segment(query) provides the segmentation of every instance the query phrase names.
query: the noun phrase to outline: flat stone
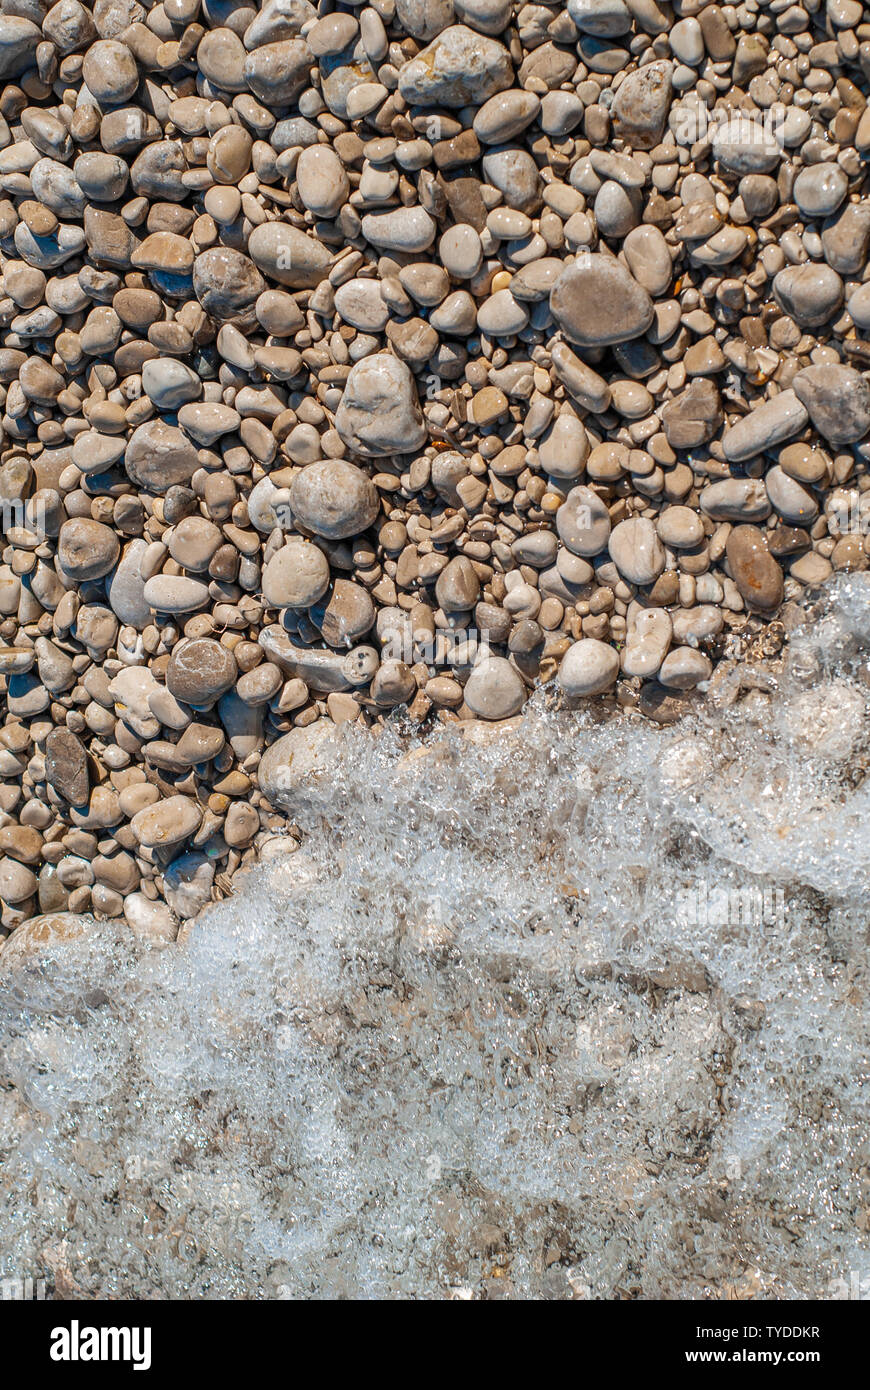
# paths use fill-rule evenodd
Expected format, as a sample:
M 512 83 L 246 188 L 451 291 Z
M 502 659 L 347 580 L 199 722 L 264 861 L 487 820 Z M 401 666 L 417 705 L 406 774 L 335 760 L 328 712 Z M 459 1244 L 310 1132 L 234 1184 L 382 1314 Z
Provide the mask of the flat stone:
M 658 680 L 666 689 L 691 690 L 710 679 L 712 672 L 712 662 L 705 653 L 687 646 L 681 646 L 671 650 L 665 658 L 658 673 Z
M 38 26 L 29 19 L 15 15 L 5 14 L 0 17 L 0 79 L 6 82 L 21 75 L 28 68 L 34 66 L 36 49 L 42 41 L 42 34 Z
M 855 369 L 844 365 L 830 364 L 818 364 L 803 369 L 796 374 L 792 381 L 792 389 L 808 410 L 814 426 L 834 448 L 855 443 L 864 439 L 870 430 L 870 388 L 865 378 Z
M 714 382 L 706 378 L 697 378 L 691 382 L 687 388 L 665 405 L 662 411 L 662 421 L 668 442 L 674 449 L 692 449 L 708 443 L 718 431 L 724 417 L 720 394 Z
M 645 333 L 654 318 L 653 303 L 646 291 L 614 257 L 601 254 L 583 255 L 564 270 L 551 291 L 549 303 L 552 314 L 571 342 L 581 347 L 596 347 L 626 342 Z
M 375 608 L 368 591 L 358 584 L 344 578 L 336 578 L 322 600 L 311 607 L 309 611 L 310 620 L 320 631 L 324 639 L 331 647 L 347 650 L 359 643 L 371 629 L 375 621 Z
M 642 608 L 632 605 L 629 614 L 626 636 L 626 644 L 621 655 L 622 669 L 627 676 L 649 678 L 657 674 L 667 653 L 672 637 L 672 619 L 665 609 L 656 607 Z
M 733 520 L 748 521 L 764 520 L 770 513 L 770 503 L 762 480 L 750 478 L 726 478 L 711 484 L 702 490 L 699 501 L 702 510 L 713 519 L 719 521 Z
M 312 690 L 321 693 L 341 692 L 353 688 L 353 683 L 346 674 L 345 665 L 347 654 L 336 651 L 304 646 L 294 643 L 286 631 L 278 625 L 269 625 L 260 632 L 258 640 L 269 658 L 294 677 L 299 677 Z
M 832 215 L 843 201 L 848 190 L 848 178 L 843 169 L 836 163 L 822 162 L 800 170 L 794 182 L 793 197 L 803 215 L 809 218 L 820 218 Z
M 616 37 L 631 32 L 632 16 L 623 0 L 568 0 L 568 13 L 580 31 L 600 37 Z
M 814 495 L 798 481 L 792 478 L 777 465 L 767 471 L 765 478 L 765 484 L 770 501 L 774 509 L 783 520 L 795 526 L 804 526 L 811 525 L 818 515 L 819 507 Z
M 782 156 L 782 150 L 774 134 L 764 124 L 749 117 L 731 113 L 728 119 L 714 131 L 712 142 L 713 155 L 728 171 L 741 175 L 756 173 L 768 173 L 777 167 Z
M 473 126 L 474 132 L 483 145 L 499 144 L 514 138 L 529 126 L 541 110 L 541 98 L 534 93 L 515 88 L 497 94 L 486 101 L 474 117 Z

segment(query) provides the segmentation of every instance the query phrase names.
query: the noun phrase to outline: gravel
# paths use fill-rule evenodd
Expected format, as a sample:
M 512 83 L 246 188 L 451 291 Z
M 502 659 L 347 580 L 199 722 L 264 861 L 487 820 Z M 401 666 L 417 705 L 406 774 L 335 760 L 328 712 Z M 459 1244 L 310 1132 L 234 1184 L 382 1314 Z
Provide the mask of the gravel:
M 106 6 L 63 0 L 47 12 L 25 2 L 0 15 L 0 689 L 0 929 L 8 933 L 41 910 L 121 915 L 161 943 L 190 905 L 220 894 L 292 806 L 276 803 L 271 768 L 286 738 L 349 723 L 377 729 L 398 710 L 410 729 L 513 717 L 541 685 L 555 703 L 599 698 L 662 723 L 703 702 L 721 660 L 783 638 L 781 612 L 841 571 L 867 570 L 870 341 L 867 55 L 870 23 L 853 0 L 726 6 L 695 0 L 571 0 L 567 7 L 489 0 L 383 0 L 340 7 L 297 0 L 217 11 L 194 0 Z

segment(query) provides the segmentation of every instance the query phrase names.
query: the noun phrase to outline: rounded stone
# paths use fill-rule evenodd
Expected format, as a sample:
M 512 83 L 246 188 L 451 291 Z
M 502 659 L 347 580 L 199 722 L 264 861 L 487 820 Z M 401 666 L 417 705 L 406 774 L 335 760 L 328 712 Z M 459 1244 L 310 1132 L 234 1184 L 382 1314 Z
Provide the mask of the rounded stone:
M 823 161 L 800 170 L 794 182 L 793 193 L 794 200 L 804 217 L 819 218 L 832 215 L 844 200 L 848 189 L 848 177 L 838 164 Z
M 158 848 L 188 840 L 196 833 L 202 821 L 202 811 L 195 801 L 186 796 L 176 795 L 157 802 L 135 814 L 130 823 L 131 829 L 137 841 L 147 848 Z
M 299 195 L 305 207 L 317 216 L 329 219 L 335 217 L 348 196 L 350 189 L 348 178 L 339 158 L 329 146 L 315 145 L 301 151 L 296 170 L 296 179 Z
M 284 222 L 267 222 L 253 228 L 248 241 L 248 251 L 253 264 L 268 277 L 294 289 L 315 288 L 324 277 L 332 261 L 332 255 L 321 243 L 298 229 Z M 259 293 L 267 287 L 261 283 Z
M 609 554 L 623 578 L 631 583 L 642 586 L 652 584 L 665 568 L 665 553 L 652 521 L 644 517 L 634 517 L 619 523 L 612 531 L 608 544 Z
M 255 323 L 254 303 L 267 286 L 254 261 L 240 252 L 227 247 L 216 247 L 205 251 L 196 257 L 193 267 L 193 288 L 199 302 L 210 317 L 220 322 L 228 322 L 250 327 Z
M 468 105 L 480 106 L 497 92 L 512 86 L 513 68 L 508 50 L 501 43 L 486 37 L 463 25 L 456 25 L 445 29 L 425 48 L 401 67 L 399 73 L 399 93 L 409 105 L 460 107 Z
M 559 669 L 557 679 L 559 685 L 566 695 L 573 698 L 592 696 L 606 692 L 613 686 L 619 673 L 619 656 L 613 646 L 593 638 L 584 638 L 572 645 L 565 654 Z
M 686 506 L 669 506 L 661 512 L 655 525 L 660 539 L 666 546 L 676 549 L 687 549 L 699 545 L 704 537 L 703 520 L 693 508 Z
M 83 56 L 82 76 L 87 87 L 98 102 L 111 105 L 118 104 L 132 97 L 138 87 L 139 75 L 135 59 L 126 44 L 110 39 L 94 42 Z
M 520 675 L 507 659 L 499 657 L 490 657 L 482 660 L 474 668 L 465 688 L 465 703 L 472 712 L 480 718 L 492 721 L 509 718 L 519 712 L 525 702 L 526 688 Z
M 764 532 L 752 525 L 740 525 L 733 528 L 726 543 L 726 555 L 729 569 L 742 598 L 749 608 L 766 613 L 775 611 L 783 600 L 783 575 L 780 566 L 769 552 Z
M 427 433 L 413 376 L 407 364 L 388 353 L 376 353 L 357 362 L 350 370 L 335 418 L 335 427 L 345 444 L 363 457 L 373 458 L 416 451 L 426 441 Z
M 341 539 L 356 535 L 372 525 L 379 513 L 379 495 L 371 480 L 359 467 L 343 460 L 331 459 L 312 463 L 295 476 L 290 487 L 290 509 L 303 526 L 314 534 L 330 539 Z
M 192 612 L 204 606 L 210 599 L 208 585 L 187 576 L 159 574 L 147 580 L 143 588 L 143 600 L 156 612 L 175 613 Z
M 196 451 L 189 438 L 178 427 L 159 419 L 145 422 L 134 430 L 127 445 L 124 462 L 127 475 L 133 483 L 149 492 L 164 493 L 172 486 L 188 484 L 198 465 Z
M 792 383 L 793 390 L 808 411 L 813 424 L 829 443 L 837 447 L 857 443 L 870 432 L 870 388 L 864 376 L 852 367 L 834 363 L 812 365 L 796 373 Z
M 844 289 L 842 278 L 830 267 L 824 264 L 807 263 L 803 265 L 791 266 L 780 271 L 773 280 L 773 291 L 777 304 L 802 327 L 813 328 L 823 326 L 843 303 Z
M 559 537 L 574 555 L 590 557 L 601 553 L 607 545 L 611 534 L 611 522 L 607 507 L 598 493 L 586 486 L 582 485 L 572 488 L 556 514 L 556 527 Z
M 77 517 L 63 523 L 58 538 L 58 561 L 65 577 L 70 580 L 80 583 L 101 578 L 113 569 L 120 555 L 120 545 L 117 535 L 110 527 L 86 517 Z
M 195 638 L 175 644 L 166 671 L 166 687 L 176 699 L 200 708 L 211 704 L 234 685 L 238 674 L 237 664 L 231 651 L 216 640 L 209 638 Z
M 264 598 L 271 607 L 308 609 L 320 599 L 329 587 L 330 577 L 329 563 L 321 548 L 299 537 L 290 537 L 266 564 L 262 577 L 262 587 Z
M 480 597 L 480 583 L 472 562 L 466 556 L 454 556 L 439 574 L 436 583 L 436 597 L 441 608 L 445 614 L 463 613 L 472 609 Z

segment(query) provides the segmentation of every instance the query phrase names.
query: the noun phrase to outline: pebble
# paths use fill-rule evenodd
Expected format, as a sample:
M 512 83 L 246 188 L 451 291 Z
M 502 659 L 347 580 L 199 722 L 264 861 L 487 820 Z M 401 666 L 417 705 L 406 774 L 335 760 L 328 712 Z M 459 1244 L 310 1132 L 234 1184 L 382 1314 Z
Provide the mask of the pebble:
M 783 576 L 781 568 L 769 552 L 764 533 L 753 525 L 740 525 L 733 528 L 726 543 L 726 553 L 729 569 L 742 597 L 750 608 L 767 613 L 776 609 L 782 601 L 783 591 Z
M 687 646 L 680 646 L 671 650 L 665 658 L 658 672 L 658 680 L 666 688 L 679 690 L 691 690 L 709 680 L 712 673 L 712 663 L 707 654 Z
M 584 638 L 574 643 L 564 655 L 558 674 L 558 684 L 569 698 L 586 697 L 606 692 L 615 684 L 619 671 L 619 655 L 613 647 L 606 643 L 593 638 Z
M 622 669 L 627 676 L 649 678 L 655 676 L 664 660 L 671 642 L 673 629 L 671 617 L 664 608 L 637 608 L 629 617 L 625 647 L 621 655 Z
M 146 581 L 143 588 L 143 599 L 155 611 L 171 614 L 191 612 L 204 606 L 209 600 L 208 586 L 193 578 L 177 575 L 159 574 Z
M 86 751 L 79 738 L 67 728 L 58 727 L 51 730 L 46 739 L 45 751 L 46 761 L 46 779 L 56 792 L 72 806 L 84 806 L 88 800 L 90 781 Z
M 365 458 L 375 458 L 397 453 L 408 453 L 420 448 L 427 436 L 413 376 L 406 364 L 386 353 L 378 353 L 355 364 L 349 372 L 335 418 L 335 428 L 349 449 Z
M 508 660 L 500 657 L 489 657 L 476 665 L 465 687 L 465 701 L 471 711 L 480 718 L 493 721 L 508 718 L 519 712 L 526 700 L 526 687 L 521 677 Z
M 647 292 L 615 258 L 599 254 L 582 257 L 564 270 L 550 292 L 549 303 L 552 314 L 571 342 L 581 347 L 598 347 L 626 342 L 643 334 L 650 325 L 654 316 L 653 304 Z
M 289 502 L 293 514 L 309 532 L 331 539 L 341 539 L 359 534 L 374 522 L 379 510 L 379 494 L 368 476 L 354 464 L 338 459 L 313 462 L 298 473 L 291 484 Z
M 652 521 L 642 516 L 620 522 L 613 530 L 608 541 L 608 551 L 621 576 L 630 583 L 645 586 L 653 583 L 665 568 L 665 552 Z
M 832 215 L 844 200 L 848 189 L 848 177 L 839 164 L 823 162 L 801 170 L 794 181 L 793 197 L 801 213 L 808 218 L 820 218 Z
M 801 327 L 814 328 L 824 325 L 841 305 L 844 297 L 843 283 L 839 275 L 828 265 L 807 264 L 789 267 L 776 274 L 773 283 L 773 291 L 776 301 L 785 313 L 789 314 Z
M 809 366 L 796 373 L 792 381 L 793 390 L 808 412 L 814 427 L 831 445 L 837 448 L 863 440 L 870 431 L 870 387 L 864 377 L 852 367 L 830 363 Z
M 147 848 L 161 848 L 187 841 L 194 835 L 202 821 L 202 810 L 191 798 L 181 795 L 172 795 L 136 813 L 131 819 L 130 827 L 138 843 Z
M 513 79 L 513 68 L 508 50 L 494 39 L 483 36 L 467 26 L 460 24 L 445 28 L 424 48 L 400 67 L 398 75 L 398 90 L 408 105 L 460 107 L 468 105 L 480 106 L 497 93 L 510 87 Z
M 667 118 L 672 92 L 672 65 L 667 61 L 651 62 L 628 74 L 620 85 L 610 109 L 615 133 L 623 139 L 635 150 L 650 150 L 658 144 L 662 136 Z
M 815 498 L 812 493 L 778 466 L 773 466 L 765 475 L 765 484 L 772 507 L 783 520 L 792 525 L 800 526 L 811 525 L 816 519 L 819 509 Z
M 235 685 L 238 669 L 231 650 L 211 638 L 193 638 L 177 644 L 174 648 L 166 670 L 166 687 L 176 699 L 197 708 L 206 708 Z
M 309 608 L 321 598 L 329 586 L 330 570 L 328 559 L 319 547 L 298 537 L 288 537 L 284 544 L 269 560 L 263 571 L 262 586 L 264 597 L 272 607 Z
M 251 230 L 248 242 L 248 248 L 253 274 L 239 265 L 239 273 L 244 272 L 243 296 L 246 304 L 253 304 L 267 287 L 260 272 L 279 283 L 297 290 L 314 287 L 324 278 L 332 260 L 330 252 L 318 241 L 286 223 L 265 222 Z M 194 270 L 194 279 L 196 283 L 196 268 L 203 257 L 198 257 Z
M 307 795 L 316 795 L 317 787 L 328 773 L 337 750 L 335 727 L 327 720 L 321 720 L 307 726 L 294 729 L 274 742 L 266 751 L 260 761 L 257 771 L 259 789 L 271 804 L 289 809 L 305 801 Z
M 722 441 L 723 452 L 729 462 L 742 462 L 800 433 L 808 422 L 809 416 L 807 410 L 793 390 L 786 390 L 779 393 L 753 410 L 725 432 Z
M 120 545 L 117 535 L 109 526 L 86 517 L 80 517 L 65 521 L 59 531 L 57 545 L 58 563 L 66 579 L 79 583 L 102 578 L 115 566 L 120 554 Z
M 556 511 L 556 526 L 559 537 L 572 553 L 579 556 L 594 556 L 602 552 L 607 545 L 611 535 L 611 523 L 608 509 L 598 494 L 584 484 L 571 489 L 562 505 Z

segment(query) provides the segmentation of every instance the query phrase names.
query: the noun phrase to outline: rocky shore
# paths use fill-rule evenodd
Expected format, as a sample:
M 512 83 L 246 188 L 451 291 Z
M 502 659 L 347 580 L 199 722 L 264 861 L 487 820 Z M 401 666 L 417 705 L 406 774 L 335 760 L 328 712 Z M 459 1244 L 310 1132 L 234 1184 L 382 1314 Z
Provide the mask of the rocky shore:
M 10 0 L 0 11 L 0 696 L 0 927 L 7 934 L 39 914 L 69 912 L 123 920 L 148 942 L 164 943 L 294 816 L 293 787 L 344 724 L 417 730 L 514 718 L 539 688 L 553 705 L 575 709 L 603 699 L 663 725 L 702 705 L 745 657 L 778 651 L 805 600 L 836 574 L 869 566 L 870 290 L 867 285 L 870 13 L 856 0 L 718 4 L 697 0 L 570 0 L 567 6 L 491 0 L 375 0 L 370 4 L 105 0 Z
M 723 685 L 688 718 L 668 727 L 590 700 L 576 713 L 548 709 L 543 691 L 509 722 L 467 721 L 407 739 L 391 724 L 377 737 L 349 724 L 327 736 L 292 794 L 299 835 L 272 835 L 230 900 L 211 904 L 159 951 L 124 923 L 65 912 L 33 920 L 10 935 L 0 958 L 0 1283 L 28 1277 L 40 1297 L 70 1299 L 567 1299 L 820 1300 L 864 1297 L 870 1285 L 867 1192 L 867 1064 L 870 574 L 838 578 L 779 657 L 720 664 Z

